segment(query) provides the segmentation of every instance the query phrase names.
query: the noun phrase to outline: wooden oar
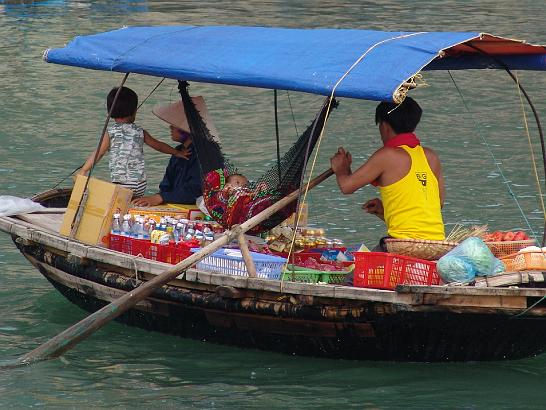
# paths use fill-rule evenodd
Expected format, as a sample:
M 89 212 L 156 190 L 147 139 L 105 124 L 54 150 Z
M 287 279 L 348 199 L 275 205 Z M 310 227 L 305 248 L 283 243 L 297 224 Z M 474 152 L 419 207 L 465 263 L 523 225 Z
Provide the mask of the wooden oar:
M 31 213 L 36 214 L 63 214 L 65 213 L 67 208 L 47 208 L 43 209 L 31 212 Z
M 297 198 L 299 191 L 294 191 L 271 206 L 240 225 L 236 226 L 222 236 L 199 251 L 150 280 L 107 305 L 64 331 L 32 351 L 18 358 L 13 362 L 3 367 L 12 367 L 31 363 L 56 357 L 65 352 L 106 324 L 134 306 L 140 301 L 146 298 L 156 289 L 174 279 L 194 264 L 255 226 L 289 204 Z M 332 169 L 328 170 L 311 181 L 309 188 L 313 188 L 333 174 Z

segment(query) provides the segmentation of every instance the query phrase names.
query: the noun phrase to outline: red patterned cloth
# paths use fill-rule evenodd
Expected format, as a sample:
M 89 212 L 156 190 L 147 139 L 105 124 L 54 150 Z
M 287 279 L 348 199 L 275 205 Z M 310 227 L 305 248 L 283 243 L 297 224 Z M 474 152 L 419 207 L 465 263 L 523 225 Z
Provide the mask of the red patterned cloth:
M 386 147 L 398 147 L 402 145 L 405 145 L 413 148 L 420 144 L 420 141 L 414 133 L 403 133 L 397 135 L 389 140 L 383 145 Z
M 281 195 L 276 191 L 245 188 L 235 188 L 225 187 L 228 175 L 225 169 L 217 169 L 205 175 L 203 196 L 206 207 L 211 217 L 225 228 L 230 228 L 234 225 L 242 223 L 272 205 L 280 199 Z M 258 233 L 271 228 L 258 225 L 249 232 Z M 286 209 L 281 212 L 287 212 L 287 218 L 295 209 Z

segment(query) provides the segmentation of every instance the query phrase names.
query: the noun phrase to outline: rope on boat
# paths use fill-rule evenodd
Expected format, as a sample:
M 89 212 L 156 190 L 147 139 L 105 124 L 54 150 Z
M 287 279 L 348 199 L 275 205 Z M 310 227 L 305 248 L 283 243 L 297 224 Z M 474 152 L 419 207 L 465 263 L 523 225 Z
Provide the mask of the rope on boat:
M 166 78 L 167 77 L 163 77 L 158 83 L 143 100 L 139 105 L 138 104 L 137 111 L 141 108 L 141 107 L 157 89 L 163 82 Z
M 525 129 L 529 145 L 534 173 L 538 191 L 543 214 L 544 219 L 546 220 L 546 210 L 545 206 L 539 177 L 535 157 L 535 155 L 530 135 L 525 106 L 523 101 L 523 97 L 519 80 L 516 72 L 515 76 L 516 80 L 516 86 L 520 100 Z
M 138 287 L 140 281 L 138 275 L 138 270 L 136 262 L 136 257 L 144 257 L 140 252 L 135 258 L 131 258 L 131 260 L 133 264 L 135 275 L 135 287 Z
M 417 32 L 391 37 L 377 42 L 368 48 L 349 68 L 338 80 L 333 87 L 328 99 L 328 104 L 324 123 L 320 132 L 307 183 L 304 190 L 303 195 L 301 189 L 298 198 L 298 202 L 294 227 L 288 254 L 286 259 L 289 261 L 293 251 L 297 229 L 299 225 L 301 216 L 301 211 L 300 204 L 306 201 L 311 179 L 313 174 L 317 159 L 329 115 L 336 90 L 339 85 L 358 64 L 376 47 L 387 42 L 423 34 L 427 32 Z M 283 290 L 283 275 L 281 275 L 281 293 Z M 403 100 L 401 97 L 401 101 L 396 101 L 400 104 Z M 303 183 L 304 173 L 302 173 L 302 181 Z M 282 270 L 286 272 L 286 267 Z M 304 169 L 305 169 L 307 164 L 306 163 Z
M 493 161 L 496 166 L 498 171 L 502 178 L 504 183 L 507 187 L 509 195 L 513 198 L 520 212 L 532 235 L 538 243 L 538 238 L 536 233 L 533 229 L 520 204 L 517 197 L 513 191 L 509 181 L 506 177 L 500 165 L 501 162 L 497 160 L 492 150 L 490 145 L 481 131 L 474 116 L 470 110 L 468 105 L 465 99 L 450 70 L 447 71 L 460 97 L 465 108 L 472 119 L 475 130 L 480 137 L 482 141 L 486 147 Z
M 293 122 L 295 128 L 296 138 L 300 135 L 298 131 L 297 125 L 294 114 L 293 108 L 291 102 L 289 91 L 287 90 L 286 92 L 289 105 Z
M 137 110 L 137 112 L 140 108 L 149 98 L 157 89 L 163 82 L 166 78 L 164 76 L 159 82 L 150 92 L 139 105 L 138 104 Z M 85 164 L 81 164 L 70 173 L 63 178 L 50 189 L 54 189 L 56 188 L 67 179 L 71 176 Z
M 524 315 L 539 304 L 546 299 L 546 296 L 544 296 L 541 298 L 536 302 L 521 312 L 510 317 L 510 319 L 514 319 Z
M 56 184 L 51 188 L 51 190 L 55 189 L 63 182 L 71 176 L 77 171 L 81 168 L 83 167 L 84 163 L 83 163 L 76 168 L 69 174 L 67 175 L 63 178 Z

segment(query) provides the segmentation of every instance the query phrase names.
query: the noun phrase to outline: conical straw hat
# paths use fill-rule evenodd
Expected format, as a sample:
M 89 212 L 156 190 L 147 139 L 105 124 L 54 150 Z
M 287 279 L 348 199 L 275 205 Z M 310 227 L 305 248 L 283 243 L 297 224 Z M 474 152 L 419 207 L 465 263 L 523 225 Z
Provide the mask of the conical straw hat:
M 190 129 L 182 102 L 182 100 L 171 104 L 155 106 L 152 111 L 157 117 L 170 124 L 186 132 L 190 132 Z M 193 103 L 201 116 L 210 133 L 214 136 L 216 140 L 219 140 L 218 132 L 209 114 L 203 97 L 201 96 L 192 97 Z

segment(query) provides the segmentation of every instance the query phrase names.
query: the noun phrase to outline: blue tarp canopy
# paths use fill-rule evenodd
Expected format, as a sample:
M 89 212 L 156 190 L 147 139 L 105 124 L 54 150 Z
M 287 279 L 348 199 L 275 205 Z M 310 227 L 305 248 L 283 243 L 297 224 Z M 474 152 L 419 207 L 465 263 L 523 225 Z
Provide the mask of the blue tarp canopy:
M 298 29 L 226 26 L 159 26 L 155 27 L 129 27 L 98 34 L 77 37 L 63 48 L 47 50 L 44 58 L 48 62 L 99 70 L 142 74 L 181 80 L 299 91 L 329 96 L 335 86 L 335 96 L 375 100 L 396 100 L 400 92 L 405 93 L 404 84 L 423 69 L 448 69 L 499 68 L 499 62 L 513 69 L 546 70 L 546 49 L 519 41 L 473 32 L 390 32 L 350 29 Z

